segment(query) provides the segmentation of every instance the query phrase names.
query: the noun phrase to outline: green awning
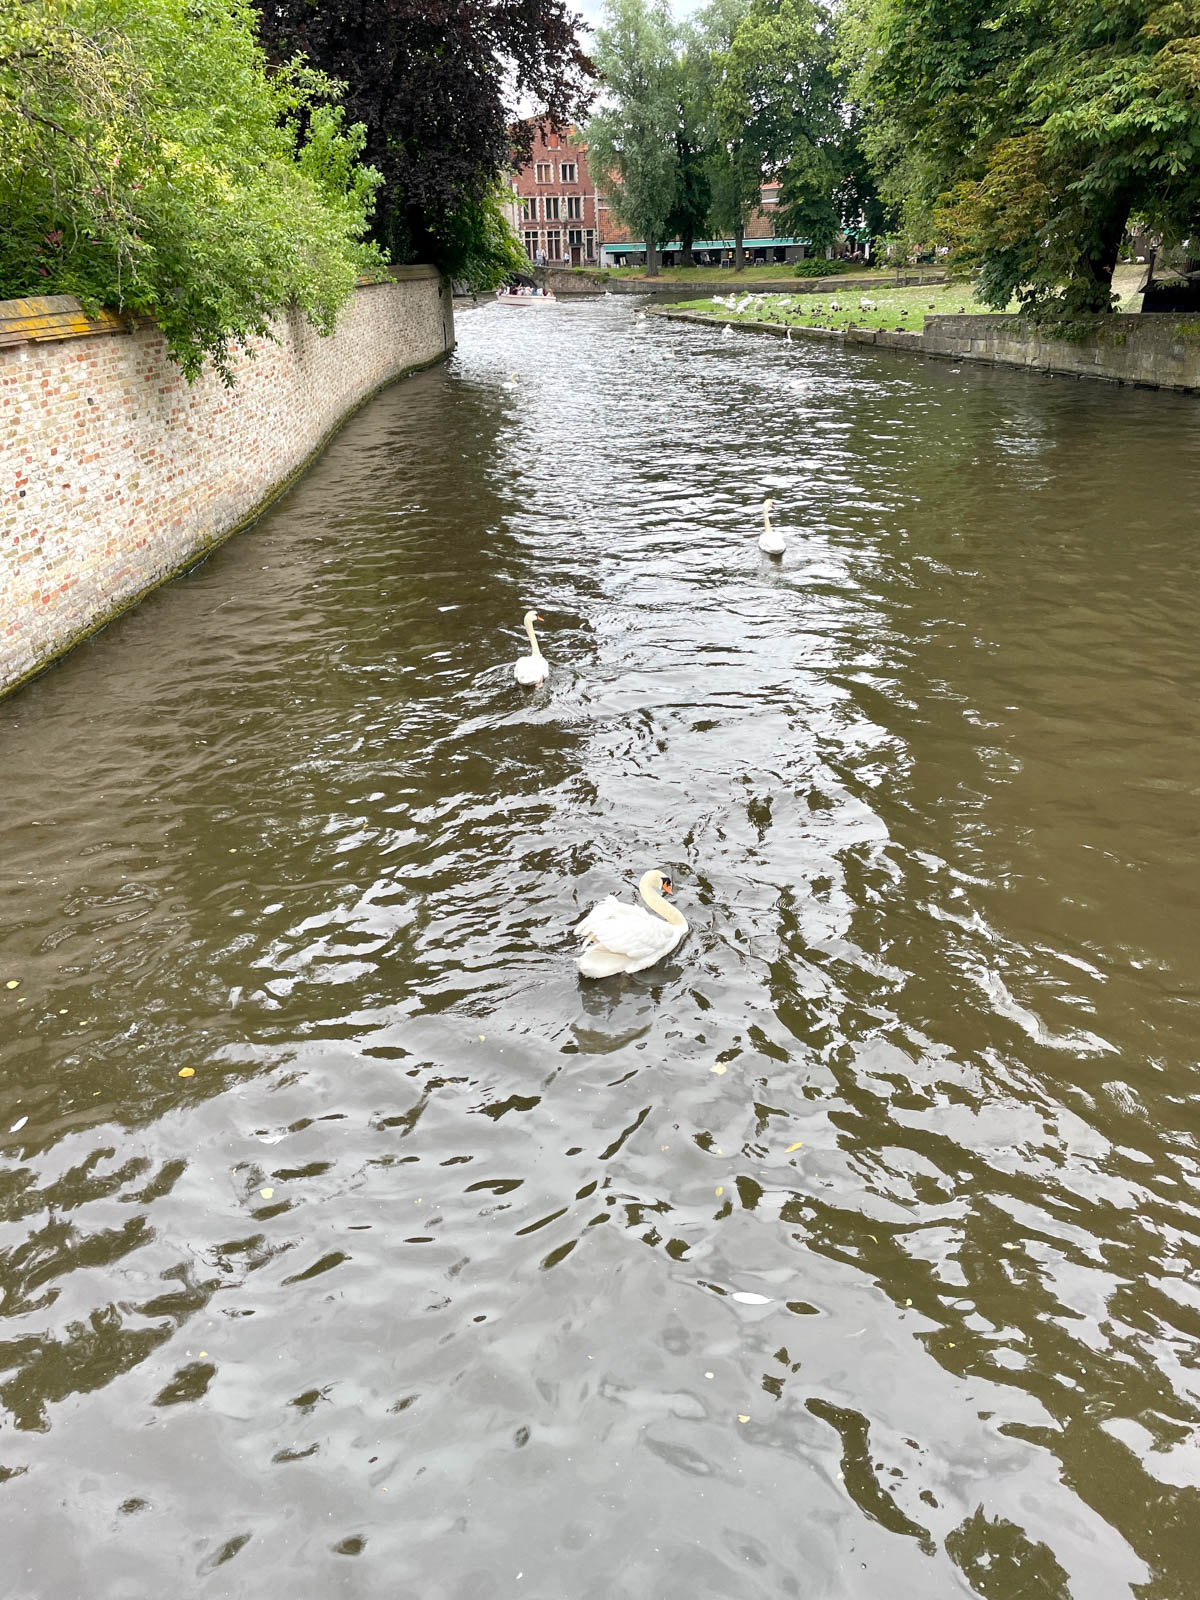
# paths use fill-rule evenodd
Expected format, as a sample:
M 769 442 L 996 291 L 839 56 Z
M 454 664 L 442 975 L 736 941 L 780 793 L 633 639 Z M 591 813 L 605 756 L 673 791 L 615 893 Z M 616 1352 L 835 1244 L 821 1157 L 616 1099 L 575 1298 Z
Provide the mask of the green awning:
M 803 239 L 780 237 L 744 239 L 744 249 L 761 248 L 807 247 L 810 241 Z M 732 239 L 694 241 L 692 250 L 732 250 L 736 247 Z M 643 252 L 647 249 L 644 242 L 612 244 L 601 241 L 599 247 L 612 252 Z M 683 250 L 682 243 L 678 240 L 658 246 L 659 252 Z

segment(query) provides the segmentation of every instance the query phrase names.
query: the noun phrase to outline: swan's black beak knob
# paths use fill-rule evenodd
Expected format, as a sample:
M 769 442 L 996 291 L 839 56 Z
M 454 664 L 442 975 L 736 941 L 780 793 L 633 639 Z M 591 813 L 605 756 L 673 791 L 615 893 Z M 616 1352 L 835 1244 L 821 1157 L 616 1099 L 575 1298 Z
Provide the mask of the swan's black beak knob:
M 661 892 L 669 896 L 673 892 L 670 879 L 666 877 L 662 878 Z

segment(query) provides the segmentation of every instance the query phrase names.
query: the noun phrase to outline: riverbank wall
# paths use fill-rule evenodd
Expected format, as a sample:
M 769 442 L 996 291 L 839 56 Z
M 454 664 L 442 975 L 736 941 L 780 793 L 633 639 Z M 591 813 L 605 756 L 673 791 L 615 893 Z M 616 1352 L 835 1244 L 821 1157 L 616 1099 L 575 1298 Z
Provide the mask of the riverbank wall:
M 1020 317 L 1001 315 L 938 315 L 925 317 L 923 330 L 882 330 L 859 327 L 832 329 L 742 319 L 672 307 L 652 307 L 650 314 L 674 320 L 732 327 L 796 341 L 822 340 L 903 350 L 922 356 L 997 366 L 1016 367 L 1046 375 L 1083 378 L 1188 393 L 1200 393 L 1200 319 L 1136 314 L 1112 316 L 1095 335 L 1078 341 L 1049 339 Z
M 232 533 L 252 522 L 295 479 L 339 426 L 370 396 L 402 375 L 444 359 L 455 343 L 451 291 L 432 267 L 395 268 L 386 282 L 358 287 L 328 338 L 318 335 L 298 312 L 278 318 L 272 339 L 258 339 L 234 361 L 236 383 L 230 389 L 209 369 L 191 386 L 170 358 L 161 332 L 150 322 L 133 325 L 109 313 L 90 320 L 70 296 L 0 302 L 0 696 L 9 692 L 166 580 L 186 570 Z

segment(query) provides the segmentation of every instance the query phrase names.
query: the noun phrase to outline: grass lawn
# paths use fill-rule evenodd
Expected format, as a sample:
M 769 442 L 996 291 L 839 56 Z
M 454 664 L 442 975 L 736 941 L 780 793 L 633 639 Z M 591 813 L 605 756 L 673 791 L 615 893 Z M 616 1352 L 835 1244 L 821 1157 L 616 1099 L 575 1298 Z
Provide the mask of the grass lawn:
M 733 267 L 660 267 L 658 279 L 645 279 L 645 269 L 640 267 L 602 269 L 605 276 L 622 279 L 687 283 L 693 281 L 704 282 L 720 281 L 735 284 L 750 281 L 767 281 L 784 283 L 802 276 L 794 270 L 792 265 L 776 263 L 772 265 L 748 266 L 739 274 Z M 894 276 L 894 272 L 881 274 L 878 268 L 853 267 L 850 271 L 828 279 L 830 283 L 853 281 L 866 276 Z M 919 271 L 924 269 L 912 268 L 905 271 Z
M 796 295 L 756 294 L 740 311 L 723 302 L 731 299 L 739 306 L 745 297 L 726 296 L 680 303 L 677 309 L 710 313 L 732 321 L 740 320 L 843 329 L 853 323 L 861 328 L 922 330 L 925 315 L 986 312 L 992 309 L 977 302 L 968 283 L 897 289 L 831 279 L 828 290 Z

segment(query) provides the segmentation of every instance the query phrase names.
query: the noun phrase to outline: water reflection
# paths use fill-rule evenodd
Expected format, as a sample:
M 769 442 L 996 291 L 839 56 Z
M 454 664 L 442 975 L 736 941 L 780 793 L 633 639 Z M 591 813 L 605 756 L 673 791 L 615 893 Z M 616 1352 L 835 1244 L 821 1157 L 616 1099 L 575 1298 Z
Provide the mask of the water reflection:
M 39 1597 L 204 1589 L 411 1596 L 976 1595 L 1181 1598 L 1193 1584 L 1197 1476 L 1195 1132 L 1197 677 L 1184 592 L 1197 564 L 1187 508 L 1198 472 L 1189 401 L 642 324 L 609 302 L 556 307 L 531 329 L 496 307 L 465 317 L 456 361 L 380 396 L 265 521 L 0 709 L 7 881 L 0 1100 L 0 1487 L 14 1554 Z M 578 984 L 568 932 L 588 904 L 666 866 L 692 933 L 661 967 L 604 985 Z M 543 612 L 551 681 L 528 696 L 510 683 L 526 606 Z M 777 569 L 755 549 L 763 485 L 783 491 L 793 547 Z

